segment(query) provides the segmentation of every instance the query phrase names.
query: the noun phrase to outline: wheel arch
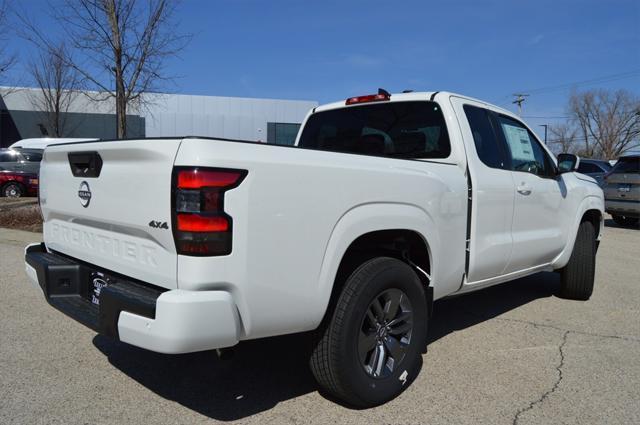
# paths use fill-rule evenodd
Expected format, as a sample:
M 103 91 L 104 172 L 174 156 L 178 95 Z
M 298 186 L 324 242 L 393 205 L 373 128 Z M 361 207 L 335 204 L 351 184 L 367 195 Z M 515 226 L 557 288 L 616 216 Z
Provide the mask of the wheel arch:
M 324 304 L 323 308 L 325 320 L 331 311 L 331 306 L 335 303 L 348 276 L 361 264 L 369 259 L 380 256 L 386 256 L 399 259 L 409 264 L 416 272 L 425 286 L 425 291 L 430 313 L 432 309 L 434 276 L 437 272 L 437 254 L 438 238 L 434 222 L 427 212 L 413 205 L 397 204 L 378 204 L 360 206 L 351 210 L 342 217 L 334 228 L 327 246 L 320 275 L 320 294 Z M 429 280 L 420 269 L 430 275 Z

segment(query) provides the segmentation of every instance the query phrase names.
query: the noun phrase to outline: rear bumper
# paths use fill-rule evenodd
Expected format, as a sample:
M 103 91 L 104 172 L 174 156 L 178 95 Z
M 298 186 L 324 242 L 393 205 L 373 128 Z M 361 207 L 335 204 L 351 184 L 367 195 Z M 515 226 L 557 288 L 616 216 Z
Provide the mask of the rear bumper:
M 50 305 L 97 332 L 136 346 L 158 352 L 172 354 L 199 351 L 235 345 L 239 339 L 240 322 L 235 304 L 230 293 L 223 291 L 202 291 L 166 290 L 144 283 L 130 280 L 125 277 L 112 275 L 91 265 L 46 250 L 45 244 L 33 244 L 25 248 L 25 262 L 26 272 L 32 283 L 39 287 Z M 91 302 L 91 275 L 97 272 L 103 273 L 109 284 L 99 291 L 99 306 Z
M 606 212 L 611 214 L 620 215 L 637 218 L 640 217 L 640 201 L 632 201 L 626 200 L 622 201 L 618 200 L 605 200 L 605 206 Z

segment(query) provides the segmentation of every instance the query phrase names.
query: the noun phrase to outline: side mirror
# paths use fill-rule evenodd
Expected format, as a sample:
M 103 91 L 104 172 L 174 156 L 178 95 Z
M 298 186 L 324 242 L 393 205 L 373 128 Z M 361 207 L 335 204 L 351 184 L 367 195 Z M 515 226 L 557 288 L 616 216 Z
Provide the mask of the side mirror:
M 578 169 L 580 161 L 579 157 L 573 154 L 563 153 L 558 155 L 557 159 L 558 163 L 558 173 L 560 174 L 575 171 Z

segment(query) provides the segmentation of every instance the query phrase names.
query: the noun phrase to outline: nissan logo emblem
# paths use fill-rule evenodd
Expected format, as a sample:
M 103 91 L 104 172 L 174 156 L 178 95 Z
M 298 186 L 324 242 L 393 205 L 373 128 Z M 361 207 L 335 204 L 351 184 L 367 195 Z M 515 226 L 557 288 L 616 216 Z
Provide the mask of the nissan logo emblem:
M 78 195 L 80 199 L 81 205 L 86 208 L 88 207 L 92 196 L 88 183 L 86 181 L 82 181 L 79 188 L 78 193 Z

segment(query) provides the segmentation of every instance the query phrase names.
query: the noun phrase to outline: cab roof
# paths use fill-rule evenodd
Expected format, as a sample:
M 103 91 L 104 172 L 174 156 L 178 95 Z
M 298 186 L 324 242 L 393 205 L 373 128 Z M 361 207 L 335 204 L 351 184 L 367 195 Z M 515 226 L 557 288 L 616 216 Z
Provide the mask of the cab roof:
M 432 100 L 436 101 L 439 99 L 446 98 L 453 96 L 469 100 L 480 103 L 497 110 L 509 116 L 515 116 L 513 112 L 487 102 L 467 96 L 451 92 L 443 91 L 425 91 L 421 92 L 390 93 L 389 102 L 400 101 L 419 101 Z M 378 103 L 379 102 L 359 103 L 351 105 L 345 105 L 346 99 L 338 101 L 322 105 L 321 105 L 313 109 L 313 112 L 318 112 L 362 105 Z

